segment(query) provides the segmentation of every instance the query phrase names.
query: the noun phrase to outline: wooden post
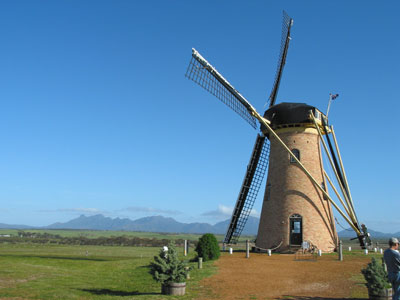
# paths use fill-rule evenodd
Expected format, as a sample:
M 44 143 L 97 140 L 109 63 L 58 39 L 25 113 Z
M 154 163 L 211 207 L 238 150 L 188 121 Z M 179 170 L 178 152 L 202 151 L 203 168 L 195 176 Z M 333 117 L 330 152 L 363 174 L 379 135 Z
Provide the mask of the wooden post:
M 204 258 L 200 257 L 198 259 L 198 269 L 202 269 L 202 265 L 203 259 Z
M 246 258 L 249 258 L 249 247 L 250 249 L 249 244 L 249 240 L 246 240 Z
M 339 242 L 339 261 L 343 261 L 343 245 L 341 239 Z
M 382 264 L 385 271 L 387 272 L 387 266 L 384 259 L 382 257 Z

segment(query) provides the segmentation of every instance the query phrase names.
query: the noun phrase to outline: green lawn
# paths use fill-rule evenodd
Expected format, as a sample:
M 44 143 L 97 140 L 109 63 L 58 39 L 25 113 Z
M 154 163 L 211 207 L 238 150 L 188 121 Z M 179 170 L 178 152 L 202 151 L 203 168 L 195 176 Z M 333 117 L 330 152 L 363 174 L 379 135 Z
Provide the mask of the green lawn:
M 73 246 L 58 245 L 8 244 L 2 243 L 0 247 L 0 299 L 173 299 L 178 297 L 160 295 L 160 284 L 154 281 L 148 273 L 148 264 L 158 252 L 160 248 L 140 247 Z M 193 299 L 200 294 L 206 295 L 207 291 L 199 287 L 199 281 L 203 278 L 217 272 L 210 262 L 205 262 L 201 270 L 197 270 L 195 262 L 190 264 L 194 267 L 187 282 L 187 295 L 178 299 Z M 186 259 L 194 257 L 193 250 Z
M 145 238 L 168 239 L 185 239 L 190 240 L 197 241 L 201 235 L 199 234 L 178 234 L 162 233 L 144 232 L 122 231 L 91 230 L 66 230 L 56 229 L 52 230 L 34 229 L 19 230 L 13 229 L 0 229 L 0 234 L 9 234 L 14 236 L 18 236 L 18 231 L 21 231 L 35 233 L 42 233 L 40 234 L 48 233 L 54 235 L 59 235 L 63 237 L 77 237 L 96 238 L 101 237 L 124 236 Z
M 9 234 L 13 236 L 18 236 L 18 231 L 30 232 L 35 233 L 47 233 L 55 235 L 59 235 L 63 237 L 78 237 L 95 238 L 102 237 L 123 236 L 144 238 L 167 239 L 172 239 L 174 240 L 181 239 L 193 241 L 198 241 L 202 234 L 166 233 L 140 232 L 126 231 L 117 231 L 95 230 L 67 230 L 55 229 L 53 230 L 35 229 L 18 230 L 14 229 L 0 229 L 0 235 L 5 234 Z M 254 240 L 255 236 L 242 236 L 239 240 L 243 242 L 247 239 Z M 222 242 L 224 238 L 224 235 L 215 235 L 218 241 Z

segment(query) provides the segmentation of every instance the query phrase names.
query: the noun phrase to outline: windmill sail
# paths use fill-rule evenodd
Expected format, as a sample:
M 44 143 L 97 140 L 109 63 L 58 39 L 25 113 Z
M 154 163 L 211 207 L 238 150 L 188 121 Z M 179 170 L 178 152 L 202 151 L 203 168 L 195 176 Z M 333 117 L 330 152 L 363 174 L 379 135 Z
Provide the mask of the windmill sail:
M 269 143 L 264 136 L 257 135 L 257 137 L 247 170 L 239 194 L 224 241 L 226 243 L 236 243 L 241 234 L 251 212 L 268 166 L 269 150 Z
M 282 74 L 285 63 L 289 45 L 290 41 L 290 31 L 293 24 L 293 19 L 289 17 L 285 11 L 283 11 L 282 35 L 280 52 L 276 74 L 275 79 L 271 93 L 269 97 L 269 107 L 274 106 L 278 92 Z
M 277 155 L 274 159 L 279 164 L 282 158 L 281 165 L 291 172 L 301 170 L 305 176 L 299 175 L 303 179 L 290 178 L 278 167 L 273 178 L 287 184 L 284 190 L 272 193 L 270 188 L 266 187 L 266 195 L 274 196 L 277 201 L 265 201 L 263 205 L 263 212 L 268 212 L 261 218 L 256 247 L 267 249 L 271 249 L 275 242 L 281 240 L 280 247 L 290 248 L 293 239 L 294 246 L 304 238 L 313 239 L 319 241 L 317 246 L 328 251 L 334 249 L 328 245 L 336 245 L 336 230 L 331 217 L 331 204 L 356 233 L 362 247 L 370 243 L 367 228 L 362 223 L 361 227 L 354 212 L 354 207 L 335 136 L 331 128 L 339 161 L 336 159 L 335 152 L 328 136 L 324 117 L 313 116 L 317 109 L 313 107 L 311 115 L 309 108 L 303 109 L 306 104 L 300 104 L 300 110 L 293 110 L 293 103 L 287 103 L 277 110 L 279 105 L 275 105 L 290 41 L 290 32 L 294 21 L 283 11 L 282 39 L 275 79 L 269 99 L 269 108 L 262 117 L 246 99 L 209 63 L 194 49 L 192 49 L 192 58 L 187 70 L 186 76 L 214 95 L 237 113 L 256 129 L 256 120 L 260 121 L 262 135 L 258 135 L 225 238 L 224 243 L 235 243 L 240 236 L 251 212 L 268 165 L 270 146 L 268 139 L 273 138 L 273 153 L 286 152 L 290 155 Z M 307 216 L 314 216 L 319 220 L 322 212 L 328 212 L 323 222 L 313 223 L 313 230 L 301 232 L 290 232 L 290 226 L 281 226 L 288 221 L 301 225 L 302 220 L 299 210 Z M 344 200 L 338 192 L 326 173 L 323 169 L 322 160 L 312 151 L 319 151 L 318 141 L 321 141 L 337 178 Z M 294 145 L 295 141 L 303 140 L 309 143 L 309 137 L 302 139 L 302 131 L 292 127 L 311 128 L 316 128 L 319 136 L 313 136 L 313 146 L 304 145 L 300 142 Z M 314 161 L 308 159 L 302 162 L 294 153 L 295 148 L 301 147 L 309 152 Z M 343 206 L 345 212 L 335 203 L 325 187 L 325 177 L 329 182 L 338 199 Z M 305 165 L 319 166 L 321 172 L 311 173 Z M 292 201 L 292 194 L 288 195 L 287 190 L 297 191 L 299 201 Z M 295 203 L 290 210 L 282 209 L 287 203 Z M 320 128 L 321 126 L 329 145 L 329 151 Z M 286 133 L 291 135 L 279 135 L 283 131 L 275 132 L 284 127 Z M 277 205 L 277 209 L 269 209 L 272 205 Z M 294 119 L 288 116 L 293 115 L 292 110 L 296 114 Z M 332 229 L 327 228 L 327 224 L 332 224 Z M 329 202 L 320 201 L 321 197 Z M 277 211 L 283 211 L 278 216 Z M 277 233 L 276 237 L 271 235 Z
M 198 84 L 219 99 L 238 114 L 249 123 L 252 127 L 256 129 L 256 120 L 252 113 L 255 109 L 251 105 L 225 78 L 194 49 L 192 49 L 192 58 L 185 76 Z

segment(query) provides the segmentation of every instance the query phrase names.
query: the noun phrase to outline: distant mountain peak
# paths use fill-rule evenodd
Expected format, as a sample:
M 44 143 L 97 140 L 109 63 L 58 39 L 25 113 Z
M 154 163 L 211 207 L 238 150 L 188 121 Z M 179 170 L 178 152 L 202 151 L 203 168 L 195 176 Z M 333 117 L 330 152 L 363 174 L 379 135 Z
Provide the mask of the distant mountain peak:
M 181 223 L 170 217 L 165 217 L 160 215 L 143 217 L 135 220 L 131 220 L 127 218 L 122 219 L 117 217 L 113 219 L 109 217 L 106 217 L 101 214 L 90 216 L 83 215 L 64 223 L 58 222 L 45 227 L 49 229 L 80 229 L 103 230 L 114 230 L 137 231 L 155 232 L 176 233 L 204 233 L 225 234 L 229 221 L 230 220 L 226 220 L 213 225 L 206 223 Z M 243 232 L 244 235 L 255 235 L 257 231 L 259 219 L 257 218 L 250 217 L 248 223 Z

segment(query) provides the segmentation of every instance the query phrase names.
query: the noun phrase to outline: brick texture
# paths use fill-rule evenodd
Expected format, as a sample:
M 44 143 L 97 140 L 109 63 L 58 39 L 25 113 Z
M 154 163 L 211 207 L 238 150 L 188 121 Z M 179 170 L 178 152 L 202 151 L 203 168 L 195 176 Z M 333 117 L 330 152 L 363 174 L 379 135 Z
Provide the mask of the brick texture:
M 290 217 L 295 214 L 302 216 L 302 239 L 311 242 L 324 252 L 332 252 L 336 248 L 338 240 L 331 206 L 328 200 L 324 199 L 322 192 L 318 190 L 297 163 L 291 163 L 289 153 L 280 145 L 276 139 L 271 138 L 271 149 L 266 191 L 263 204 L 256 243 L 256 247 L 263 249 L 272 249 L 281 244 L 277 251 L 285 252 L 290 248 Z M 297 127 L 276 130 L 277 134 L 290 149 L 298 149 L 300 153 L 300 161 L 316 180 L 322 184 L 324 180 L 319 136 L 315 128 L 307 128 Z

